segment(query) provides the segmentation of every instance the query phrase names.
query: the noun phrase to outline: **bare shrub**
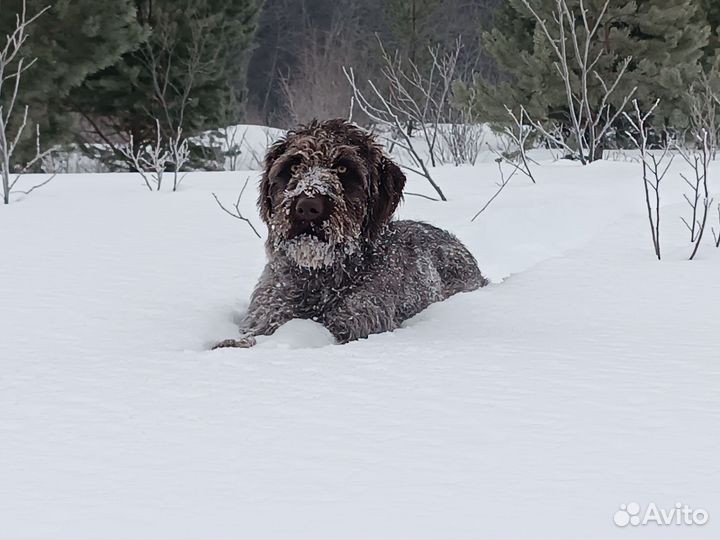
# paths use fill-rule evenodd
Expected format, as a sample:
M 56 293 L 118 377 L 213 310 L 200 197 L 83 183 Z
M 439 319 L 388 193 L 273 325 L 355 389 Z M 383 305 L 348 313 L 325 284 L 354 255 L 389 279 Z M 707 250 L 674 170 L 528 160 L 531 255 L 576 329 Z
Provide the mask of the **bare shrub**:
M 689 221 L 683 217 L 682 220 L 690 232 L 690 239 L 692 246 L 692 251 L 689 259 L 693 260 L 697 254 L 703 238 L 713 200 L 709 193 L 708 178 L 709 167 L 714 149 L 710 146 L 711 134 L 703 127 L 693 129 L 694 145 L 690 150 L 679 145 L 677 147 L 680 154 L 692 171 L 692 175 L 689 179 L 684 173 L 682 177 L 691 189 L 691 195 L 684 194 L 684 198 L 691 208 L 692 213 Z
M 650 130 L 649 121 L 660 100 L 656 100 L 654 104 L 646 113 L 642 113 L 637 100 L 633 100 L 634 114 L 622 113 L 634 131 L 626 133 L 639 151 L 642 165 L 643 182 L 647 214 L 654 251 L 657 259 L 661 261 L 661 248 L 660 239 L 661 231 L 660 194 L 661 184 L 673 161 L 674 156 L 670 151 L 669 143 L 665 145 L 659 152 L 654 152 L 650 149 L 649 140 Z
M 623 98 L 619 107 L 613 111 L 610 101 L 615 92 L 631 61 L 630 56 L 621 61 L 612 81 L 605 81 L 595 68 L 606 52 L 598 32 L 606 14 L 610 0 L 606 0 L 592 22 L 584 0 L 579 0 L 579 14 L 569 7 L 567 0 L 556 0 L 551 24 L 537 13 L 529 0 L 521 0 L 533 17 L 555 56 L 555 66 L 564 84 L 568 110 L 577 149 L 568 145 L 564 137 L 558 137 L 554 125 L 545 126 L 540 122 L 532 122 L 537 130 L 555 144 L 559 144 L 585 164 L 602 158 L 604 138 L 624 109 L 635 92 L 635 87 Z M 601 96 L 599 100 L 591 98 L 591 80 L 601 88 Z
M 305 50 L 300 64 L 294 68 L 292 73 L 283 74 L 279 78 L 279 83 L 284 99 L 290 122 L 294 124 L 306 123 L 316 117 L 345 117 L 347 112 L 347 104 L 350 98 L 350 90 L 345 81 L 333 76 L 333 69 L 338 61 L 327 57 L 341 54 L 341 50 L 333 47 L 322 48 L 319 44 L 313 42 L 311 47 Z
M 240 163 L 240 158 L 243 153 L 243 149 L 247 136 L 248 129 L 247 127 L 242 131 L 242 135 L 238 138 L 239 130 L 237 126 L 228 126 L 220 130 L 220 136 L 223 146 L 223 154 L 225 158 L 225 170 L 232 171 L 237 171 Z
M 131 156 L 141 147 L 154 147 L 158 123 L 167 154 L 165 158 L 166 171 L 173 173 L 172 189 L 177 190 L 183 178 L 182 171 L 190 162 L 191 148 L 194 157 L 215 165 L 218 148 L 214 138 L 197 134 L 197 114 L 193 120 L 190 113 L 197 105 L 198 96 L 209 82 L 215 83 L 218 75 L 225 67 L 221 64 L 222 40 L 213 40 L 213 29 L 218 21 L 209 15 L 211 7 L 207 0 L 187 1 L 184 8 L 186 20 L 180 26 L 167 9 L 159 8 L 151 2 L 139 3 L 139 17 L 152 23 L 152 36 L 131 53 L 137 64 L 137 89 L 149 85 L 147 98 L 142 105 L 140 114 L 132 117 L 82 113 L 85 138 L 83 149 L 113 169 L 126 166 L 134 170 L 139 170 Z M 230 98 L 220 109 L 220 116 L 233 112 Z
M 527 125 L 526 122 L 530 123 L 525 110 L 522 106 L 518 116 L 506 106 L 506 110 L 512 121 L 512 123 L 504 125 L 500 131 L 501 136 L 499 140 L 504 143 L 504 147 L 499 148 L 495 146 L 488 145 L 491 151 L 500 159 L 530 179 L 534 185 L 536 182 L 530 166 L 531 159 L 527 156 L 528 142 L 534 133 L 534 129 L 531 125 Z
M 392 135 L 384 137 L 390 142 L 390 147 L 397 146 L 405 150 L 415 166 L 400 163 L 401 167 L 423 176 L 431 185 L 442 201 L 448 201 L 443 192 L 434 180 L 421 154 L 411 136 L 405 131 L 405 127 L 393 107 L 373 83 L 372 81 L 367 81 L 373 93 L 379 104 L 376 108 L 357 86 L 352 68 L 345 73 L 354 91 L 355 101 L 364 113 L 372 120 L 384 126 L 389 126 Z
M 16 14 L 16 24 L 14 30 L 6 38 L 4 46 L 0 50 L 0 178 L 2 182 L 3 204 L 9 204 L 11 193 L 24 174 L 43 161 L 52 149 L 41 151 L 39 129 L 36 125 L 36 155 L 25 164 L 14 163 L 14 155 L 27 127 L 29 109 L 26 105 L 17 118 L 16 112 L 21 83 L 22 75 L 35 63 L 36 59 L 28 60 L 22 55 L 28 36 L 27 32 L 28 26 L 49 9 L 49 6 L 32 16 L 28 16 L 26 2 L 23 0 L 20 13 Z M 46 180 L 23 191 L 14 190 L 26 195 L 48 183 L 54 175 Z M 14 122 L 17 126 L 14 130 L 11 126 Z
M 438 147 L 438 156 L 440 161 L 444 163 L 452 162 L 456 166 L 465 164 L 470 165 L 475 165 L 485 143 L 485 130 L 482 124 L 473 123 L 469 109 L 466 108 L 455 112 L 451 112 L 449 123 L 440 124 L 438 128 L 442 142 Z
M 132 166 L 135 171 L 141 176 L 147 188 L 151 191 L 160 191 L 162 185 L 163 177 L 167 164 L 171 157 L 163 142 L 161 133 L 160 122 L 156 120 L 156 138 L 154 143 L 145 145 L 141 144 L 136 144 L 133 136 L 131 133 L 129 144 L 125 146 L 120 146 L 119 150 Z
M 462 50 L 462 43 L 459 38 L 451 49 L 444 50 L 439 47 L 428 47 L 431 60 L 427 69 L 423 71 L 414 61 L 408 60 L 404 63 L 399 51 L 392 56 L 378 39 L 383 59 L 382 73 L 387 85 L 387 100 L 411 137 L 415 129 L 422 135 L 426 145 L 430 164 L 434 167 L 440 162 L 437 147 L 440 124 L 449 117 L 451 90 L 458 58 Z
M 353 102 L 373 122 L 385 127 L 392 134 L 388 137 L 390 149 L 395 146 L 405 150 L 413 165 L 400 165 L 426 178 L 441 199 L 447 200 L 442 190 L 433 179 L 428 167 L 440 163 L 437 143 L 441 135 L 439 127 L 443 120 L 448 117 L 450 105 L 449 100 L 455 69 L 462 45 L 459 39 L 451 50 L 444 51 L 439 48 L 428 48 L 431 59 L 429 70 L 423 71 L 412 60 L 404 64 L 399 54 L 390 55 L 380 42 L 383 61 L 382 78 L 383 90 L 372 80 L 366 81 L 369 89 L 366 93 L 357 84 L 353 68 L 342 68 L 353 92 Z M 428 163 L 413 137 L 414 130 L 420 133 L 425 146 Z
M 170 163 L 172 164 L 173 176 L 173 191 L 177 191 L 186 174 L 180 174 L 185 165 L 189 162 L 190 158 L 189 140 L 183 137 L 183 131 L 181 127 L 178 127 L 176 135 L 169 140 L 168 145 L 169 149 L 168 154 Z
M 696 138 L 700 130 L 704 130 L 707 134 L 709 148 L 711 152 L 711 160 L 716 158 L 718 144 L 720 137 L 720 128 L 717 124 L 717 115 L 720 104 L 720 94 L 714 87 L 720 83 L 720 76 L 717 65 L 708 71 L 703 70 L 698 79 L 693 82 L 685 98 L 690 112 L 691 130 Z
M 261 147 L 253 146 L 247 139 L 246 134 L 243 135 L 243 140 L 241 144 L 241 149 L 244 148 L 251 160 L 244 165 L 253 170 L 259 170 L 263 169 L 264 163 L 264 157 L 266 149 L 270 147 L 273 143 L 275 138 L 269 127 L 263 127 L 264 143 Z
M 147 42 L 138 50 L 138 55 L 151 79 L 154 94 L 153 98 L 158 103 L 162 119 L 155 118 L 158 132 L 157 139 L 159 144 L 162 130 L 166 133 L 167 147 L 164 157 L 166 165 L 171 164 L 173 173 L 173 191 L 177 191 L 182 180 L 181 170 L 190 161 L 189 141 L 184 137 L 186 112 L 191 103 L 191 98 L 198 83 L 206 79 L 216 68 L 216 61 L 219 54 L 219 48 L 211 42 L 211 20 L 195 14 L 190 16 L 190 33 L 187 45 L 189 53 L 182 70 L 183 76 L 177 80 L 173 79 L 174 50 L 180 40 L 188 38 L 179 34 L 176 25 L 166 18 L 159 18 L 153 31 L 159 36 L 158 46 Z

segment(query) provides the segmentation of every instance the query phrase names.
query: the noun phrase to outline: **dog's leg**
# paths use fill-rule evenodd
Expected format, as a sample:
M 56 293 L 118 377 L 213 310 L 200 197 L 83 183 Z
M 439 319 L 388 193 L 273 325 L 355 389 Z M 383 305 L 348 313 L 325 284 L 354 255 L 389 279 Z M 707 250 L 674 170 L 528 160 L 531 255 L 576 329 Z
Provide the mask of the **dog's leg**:
M 212 349 L 225 348 L 249 348 L 256 344 L 255 336 L 271 335 L 281 326 L 294 317 L 294 312 L 277 281 L 273 277 L 270 267 L 266 267 L 252 295 L 248 311 L 240 327 L 240 337 L 236 339 L 227 339 L 216 344 Z
M 340 344 L 366 337 L 371 334 L 390 331 L 396 328 L 395 315 L 396 310 L 392 299 L 371 291 L 357 291 L 347 296 L 323 315 L 323 324 L 333 335 Z
M 224 348 L 250 348 L 256 344 L 256 338 L 252 335 L 244 335 L 237 339 L 227 339 L 219 342 L 211 348 L 213 350 Z

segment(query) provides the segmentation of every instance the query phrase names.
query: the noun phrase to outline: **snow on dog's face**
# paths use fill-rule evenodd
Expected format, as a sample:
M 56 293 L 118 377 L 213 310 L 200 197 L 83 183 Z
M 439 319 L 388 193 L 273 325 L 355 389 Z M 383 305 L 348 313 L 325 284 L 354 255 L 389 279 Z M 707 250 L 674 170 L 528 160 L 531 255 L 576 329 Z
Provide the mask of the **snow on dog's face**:
M 361 249 L 363 242 L 375 239 L 390 219 L 402 196 L 405 178 L 399 168 L 385 156 L 373 137 L 361 129 L 342 120 L 330 120 L 323 122 L 315 122 L 291 131 L 269 149 L 265 161 L 265 170 L 261 181 L 259 203 L 261 215 L 269 228 L 268 249 L 270 254 L 282 253 L 300 267 L 314 269 L 330 266 Z

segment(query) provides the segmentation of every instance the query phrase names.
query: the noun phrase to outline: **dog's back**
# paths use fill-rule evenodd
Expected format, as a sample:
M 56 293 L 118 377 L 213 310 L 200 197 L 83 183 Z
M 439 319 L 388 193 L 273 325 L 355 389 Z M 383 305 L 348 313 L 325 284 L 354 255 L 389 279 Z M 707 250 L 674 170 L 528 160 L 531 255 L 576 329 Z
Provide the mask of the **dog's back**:
M 489 283 L 481 273 L 473 256 L 455 236 L 448 232 L 423 222 L 402 220 L 390 222 L 376 244 L 362 272 L 365 276 L 372 276 L 377 293 L 384 296 L 386 302 L 394 307 L 394 317 L 397 325 L 418 313 L 431 304 L 445 299 L 456 293 L 474 290 Z
M 430 257 L 442 281 L 443 287 L 443 299 L 459 292 L 471 291 L 484 286 L 488 284 L 488 280 L 483 276 L 474 257 L 458 238 L 447 231 L 423 222 L 407 220 L 398 220 L 390 223 L 389 227 L 397 231 L 398 236 L 419 255 L 424 254 Z

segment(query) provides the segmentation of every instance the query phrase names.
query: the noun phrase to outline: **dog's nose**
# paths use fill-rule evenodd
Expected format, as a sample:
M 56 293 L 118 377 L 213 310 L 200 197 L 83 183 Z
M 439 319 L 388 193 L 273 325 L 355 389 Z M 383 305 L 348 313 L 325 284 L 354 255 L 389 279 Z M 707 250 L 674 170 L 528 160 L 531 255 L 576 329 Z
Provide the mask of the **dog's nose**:
M 302 196 L 296 201 L 294 209 L 295 217 L 300 220 L 310 222 L 319 221 L 324 216 L 325 210 L 325 203 L 322 197 L 316 197 Z

